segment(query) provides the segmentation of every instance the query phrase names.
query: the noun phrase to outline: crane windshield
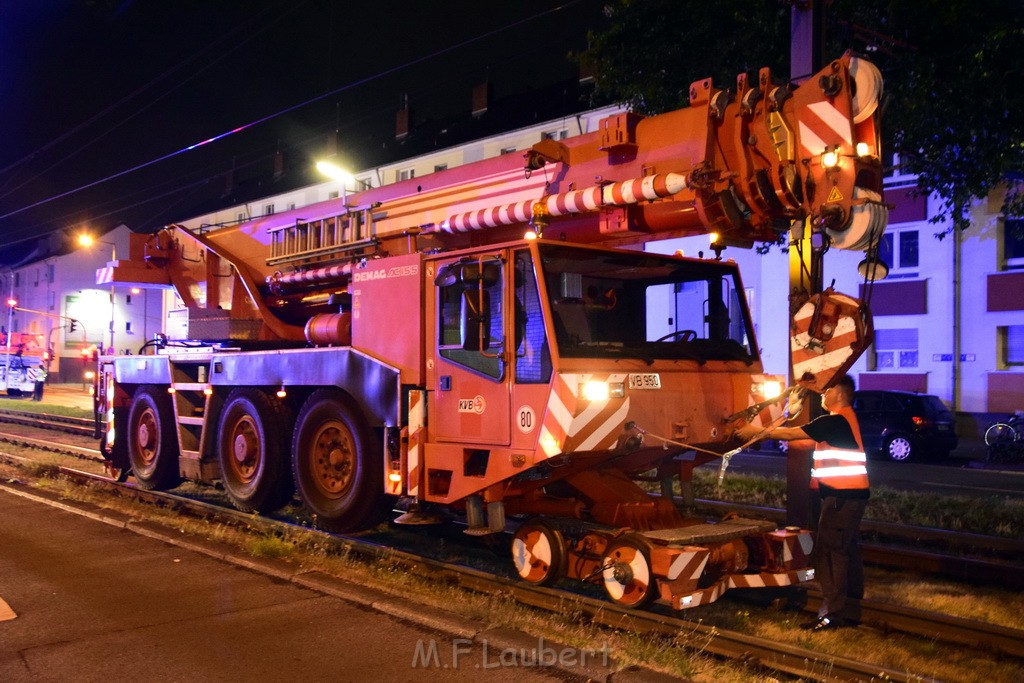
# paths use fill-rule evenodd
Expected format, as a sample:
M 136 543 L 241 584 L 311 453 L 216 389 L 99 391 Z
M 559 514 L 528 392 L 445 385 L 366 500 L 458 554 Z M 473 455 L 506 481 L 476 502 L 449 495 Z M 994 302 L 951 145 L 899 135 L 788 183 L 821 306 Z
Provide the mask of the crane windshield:
M 698 362 L 736 360 L 752 363 L 758 359 L 745 294 L 735 265 L 723 262 L 683 259 L 640 252 L 627 253 L 556 244 L 539 244 L 540 262 L 553 321 L 558 352 L 561 357 L 619 357 L 652 360 L 694 360 Z

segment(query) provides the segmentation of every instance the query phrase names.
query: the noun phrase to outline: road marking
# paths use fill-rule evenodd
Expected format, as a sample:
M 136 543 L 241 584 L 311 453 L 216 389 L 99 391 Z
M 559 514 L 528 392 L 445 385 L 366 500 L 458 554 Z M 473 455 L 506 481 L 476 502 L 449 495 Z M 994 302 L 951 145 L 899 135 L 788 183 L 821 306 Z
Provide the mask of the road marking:
M 0 621 L 4 621 L 13 619 L 17 617 L 16 614 L 2 598 L 0 598 Z

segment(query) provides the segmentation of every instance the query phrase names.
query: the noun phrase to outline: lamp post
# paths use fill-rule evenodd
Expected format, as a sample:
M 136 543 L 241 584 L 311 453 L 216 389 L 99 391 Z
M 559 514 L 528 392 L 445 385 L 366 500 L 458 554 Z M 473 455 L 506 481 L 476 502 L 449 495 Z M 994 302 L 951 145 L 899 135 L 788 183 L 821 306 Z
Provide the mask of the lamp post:
M 6 390 L 9 385 L 11 357 L 11 346 L 13 322 L 13 315 L 17 302 L 14 295 L 14 288 L 15 274 L 12 269 L 10 272 L 10 294 L 7 301 L 8 307 L 8 318 L 6 338 L 6 357 L 4 369 L 4 386 Z
M 111 261 L 116 261 L 116 244 L 112 242 L 103 240 L 99 240 L 87 233 L 81 233 L 78 237 L 78 244 L 82 247 L 89 248 L 98 243 L 111 246 Z M 111 311 L 109 324 L 110 338 L 110 344 L 108 352 L 115 347 L 115 329 L 114 325 L 115 319 L 115 285 L 111 282 L 110 297 Z

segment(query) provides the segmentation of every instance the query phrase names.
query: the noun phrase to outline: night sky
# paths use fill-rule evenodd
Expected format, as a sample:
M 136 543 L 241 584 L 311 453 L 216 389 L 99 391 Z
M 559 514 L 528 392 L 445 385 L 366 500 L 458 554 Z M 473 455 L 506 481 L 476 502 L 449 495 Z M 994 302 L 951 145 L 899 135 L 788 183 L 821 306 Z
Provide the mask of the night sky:
M 102 231 L 123 223 L 141 231 L 188 216 L 198 197 L 223 186 L 225 171 L 266 165 L 279 150 L 295 158 L 314 153 L 336 128 L 352 169 L 363 167 L 365 151 L 394 137 L 395 114 L 404 95 L 418 121 L 469 111 L 472 87 L 489 79 L 498 98 L 575 76 L 575 67 L 565 54 L 585 47 L 587 28 L 601 27 L 601 0 L 377 0 L 357 3 L 330 0 L 33 0 L 3 3 L 0 16 L 0 236 L 6 244 L 56 230 L 83 227 Z M 225 136 L 191 151 L 183 150 L 216 136 Z

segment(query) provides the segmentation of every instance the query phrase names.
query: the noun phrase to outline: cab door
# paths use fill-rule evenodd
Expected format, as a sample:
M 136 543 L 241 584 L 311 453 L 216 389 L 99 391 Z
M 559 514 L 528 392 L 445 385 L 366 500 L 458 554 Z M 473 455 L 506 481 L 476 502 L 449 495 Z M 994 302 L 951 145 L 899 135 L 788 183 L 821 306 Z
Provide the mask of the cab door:
M 501 253 L 484 253 L 435 261 L 433 287 L 428 288 L 428 311 L 434 318 L 429 322 L 428 381 L 431 385 L 428 401 L 430 428 L 434 440 L 497 446 L 510 444 L 510 380 L 507 375 L 506 312 L 507 266 Z

